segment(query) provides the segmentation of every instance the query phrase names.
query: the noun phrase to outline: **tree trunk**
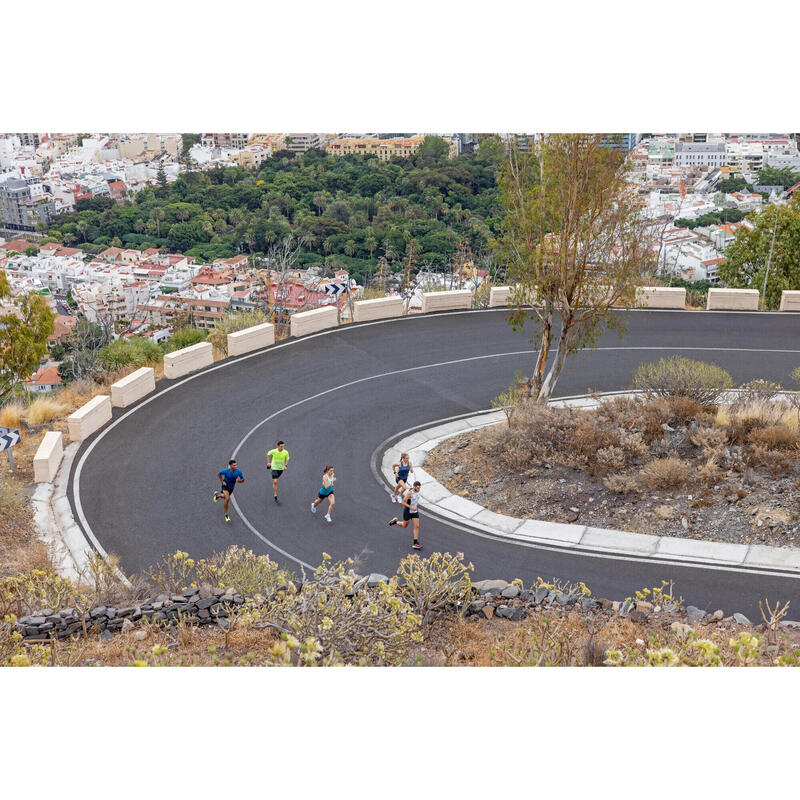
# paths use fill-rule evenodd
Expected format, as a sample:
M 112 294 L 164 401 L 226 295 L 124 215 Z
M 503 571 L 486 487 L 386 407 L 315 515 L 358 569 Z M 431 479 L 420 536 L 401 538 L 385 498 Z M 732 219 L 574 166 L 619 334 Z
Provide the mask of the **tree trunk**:
M 556 384 L 563 370 L 568 351 L 566 344 L 566 340 L 569 330 L 569 326 L 565 323 L 564 327 L 560 336 L 555 357 L 540 390 L 537 398 L 537 402 L 542 403 L 547 403 L 550 399 Z
M 529 393 L 536 401 L 540 396 L 544 381 L 545 370 L 548 358 L 552 335 L 552 310 L 546 315 L 545 320 L 542 324 L 542 335 L 538 354 L 534 371 L 528 383 Z

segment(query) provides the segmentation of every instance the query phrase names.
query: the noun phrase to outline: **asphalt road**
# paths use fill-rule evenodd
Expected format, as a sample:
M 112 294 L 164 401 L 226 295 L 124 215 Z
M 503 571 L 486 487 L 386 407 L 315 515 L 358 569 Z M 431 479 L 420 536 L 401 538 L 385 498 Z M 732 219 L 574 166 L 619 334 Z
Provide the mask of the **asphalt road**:
M 130 410 L 115 410 L 113 422 L 81 447 L 73 465 L 71 501 L 81 520 L 108 553 L 117 553 L 126 572 L 141 571 L 164 554 L 180 548 L 199 558 L 236 543 L 268 554 L 290 567 L 318 564 L 323 551 L 338 557 L 357 557 L 360 570 L 393 574 L 400 559 L 409 552 L 410 532 L 385 525 L 395 509 L 371 468 L 371 457 L 388 436 L 438 420 L 488 408 L 492 398 L 510 384 L 515 369 L 529 373 L 533 359 L 530 333 L 513 332 L 503 310 L 418 316 L 374 324 L 356 325 L 278 345 L 254 355 L 228 361 L 186 379 L 158 383 L 157 393 Z M 627 322 L 626 334 L 605 333 L 593 349 L 570 357 L 555 394 L 561 396 L 628 388 L 637 364 L 675 353 L 714 362 L 730 371 L 737 382 L 766 377 L 791 387 L 790 371 L 800 363 L 800 317 L 790 314 L 620 311 Z M 619 598 L 671 578 L 687 602 L 712 610 L 741 611 L 755 620 L 759 598 L 790 600 L 800 607 L 800 578 L 787 573 L 736 570 L 576 553 L 558 549 L 509 543 L 425 515 L 420 522 L 424 552 L 463 552 L 475 565 L 475 578 L 559 578 L 585 581 L 597 596 Z M 247 481 L 237 486 L 231 524 L 224 523 L 222 505 L 210 503 L 219 472 L 234 452 Z M 336 507 L 333 525 L 308 510 L 318 490 L 324 465 L 336 466 Z M 279 438 L 285 440 L 292 459 L 279 485 L 280 506 L 273 503 L 265 456 Z

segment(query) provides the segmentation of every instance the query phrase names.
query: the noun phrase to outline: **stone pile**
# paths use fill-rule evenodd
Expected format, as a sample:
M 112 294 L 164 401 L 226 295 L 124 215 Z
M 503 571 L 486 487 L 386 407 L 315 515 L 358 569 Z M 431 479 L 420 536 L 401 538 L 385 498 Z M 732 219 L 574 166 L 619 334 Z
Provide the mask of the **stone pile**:
M 86 630 L 97 632 L 127 630 L 135 623 L 143 619 L 151 623 L 171 624 L 182 618 L 191 624 L 207 625 L 229 616 L 230 610 L 245 603 L 245 598 L 231 589 L 202 584 L 199 588 L 190 589 L 180 594 L 161 593 L 136 605 L 118 608 L 99 605 L 90 609 L 83 614 L 74 608 L 67 608 L 56 612 L 51 609 L 42 609 L 36 614 L 23 616 L 10 625 L 20 632 L 25 639 L 49 639 L 52 635 L 59 639 L 84 632 L 84 618 Z

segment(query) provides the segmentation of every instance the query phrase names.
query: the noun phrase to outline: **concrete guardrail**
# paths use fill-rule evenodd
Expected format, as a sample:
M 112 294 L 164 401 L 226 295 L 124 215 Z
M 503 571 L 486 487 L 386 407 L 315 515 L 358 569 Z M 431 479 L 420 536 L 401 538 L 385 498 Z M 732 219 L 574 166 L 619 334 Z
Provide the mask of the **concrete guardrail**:
M 228 356 L 236 356 L 273 345 L 275 341 L 275 331 L 273 323 L 263 323 L 227 335 L 227 348 Z
M 637 290 L 637 303 L 646 308 L 673 309 L 684 309 L 686 305 L 686 289 L 677 287 L 639 287 Z
M 403 310 L 403 299 L 399 296 L 388 297 L 361 301 L 356 301 L 353 305 L 353 310 L 354 322 L 364 322 L 393 317 L 397 317 L 402 316 Z
M 154 369 L 150 367 L 143 367 L 111 385 L 111 406 L 125 408 L 155 390 L 155 384 Z
M 755 289 L 744 289 L 712 288 L 708 290 L 708 294 L 706 310 L 738 310 L 757 311 L 759 307 L 759 291 Z
M 57 473 L 63 457 L 63 436 L 61 432 L 49 431 L 45 435 L 37 450 L 33 460 L 34 472 L 34 479 L 36 483 L 52 483 Z
M 788 290 L 783 290 L 781 296 L 780 311 L 800 311 L 800 291 Z
M 111 420 L 112 416 L 111 400 L 109 395 L 98 395 L 71 414 L 67 419 L 70 441 L 82 441 Z
M 473 294 L 471 290 L 466 289 L 464 290 L 451 290 L 436 292 L 423 292 L 421 313 L 425 313 L 446 310 L 459 310 L 472 308 Z
M 490 289 L 489 308 L 507 306 L 512 292 L 512 287 L 506 286 L 499 287 L 493 287 Z
M 197 370 L 211 365 L 213 361 L 213 348 L 210 342 L 202 342 L 164 355 L 164 371 L 165 377 L 172 379 L 180 377 Z
M 337 308 L 334 305 L 325 307 L 293 314 L 290 318 L 290 335 L 294 337 L 301 336 L 338 326 Z

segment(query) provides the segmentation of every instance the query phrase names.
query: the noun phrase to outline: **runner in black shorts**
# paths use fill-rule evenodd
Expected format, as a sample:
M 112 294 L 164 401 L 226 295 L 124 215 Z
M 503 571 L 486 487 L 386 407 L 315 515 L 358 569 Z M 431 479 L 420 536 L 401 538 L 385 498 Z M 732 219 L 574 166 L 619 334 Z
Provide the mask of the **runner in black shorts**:
M 403 509 L 403 521 L 399 522 L 396 516 L 388 522 L 389 526 L 395 526 L 406 528 L 411 523 L 413 527 L 413 539 L 412 548 L 416 550 L 422 549 L 419 539 L 419 505 L 421 482 L 415 481 L 411 490 L 404 497 L 402 501 Z
M 213 502 L 216 503 L 221 497 L 224 501 L 225 522 L 230 522 L 229 511 L 229 500 L 237 482 L 244 482 L 244 478 L 242 472 L 237 469 L 236 461 L 233 459 L 229 461 L 229 468 L 219 471 L 218 476 L 222 483 L 221 491 L 213 493 Z
M 284 441 L 278 441 L 276 447 L 268 452 L 267 457 L 267 468 L 272 470 L 272 478 L 274 502 L 278 504 L 277 490 L 278 480 L 286 469 L 290 458 L 288 450 L 284 449 Z

